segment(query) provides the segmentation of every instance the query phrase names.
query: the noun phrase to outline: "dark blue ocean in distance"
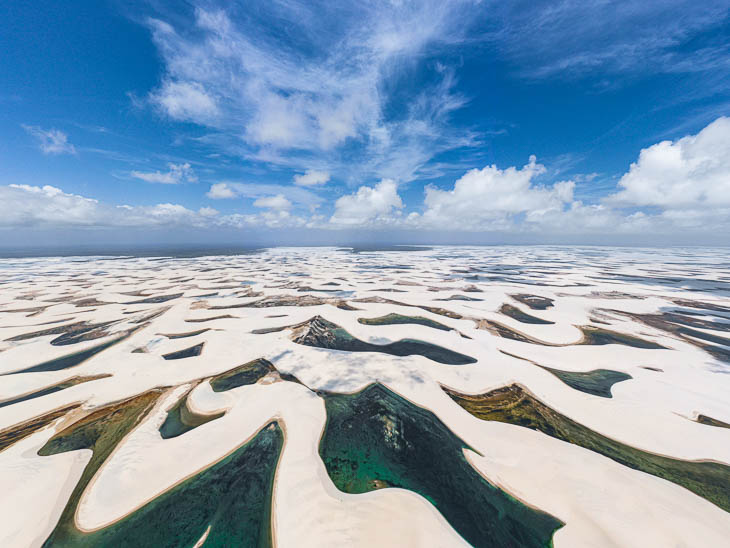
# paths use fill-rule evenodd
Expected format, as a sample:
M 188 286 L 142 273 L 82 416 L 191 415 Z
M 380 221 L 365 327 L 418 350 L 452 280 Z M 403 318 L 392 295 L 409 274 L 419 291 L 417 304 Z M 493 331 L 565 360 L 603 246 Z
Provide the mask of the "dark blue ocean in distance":
M 90 247 L 70 246 L 68 247 L 40 248 L 20 248 L 0 250 L 0 258 L 64 257 L 77 256 L 139 257 L 167 257 L 186 258 L 219 255 L 241 255 L 257 253 L 265 248 L 258 247 L 214 246 L 207 247 L 203 246 L 188 247 L 178 246 L 148 246 L 144 247 L 122 246 L 96 246 Z
M 127 257 L 161 257 L 190 258 L 208 256 L 220 256 L 243 255 L 258 253 L 273 246 L 155 246 L 69 246 L 67 247 L 35 247 L 4 249 L 0 248 L 0 258 L 21 258 L 87 256 L 118 258 Z M 360 246 L 332 246 L 342 251 L 355 253 L 393 251 L 405 252 L 410 251 L 422 251 L 432 249 L 428 246 L 390 245 Z

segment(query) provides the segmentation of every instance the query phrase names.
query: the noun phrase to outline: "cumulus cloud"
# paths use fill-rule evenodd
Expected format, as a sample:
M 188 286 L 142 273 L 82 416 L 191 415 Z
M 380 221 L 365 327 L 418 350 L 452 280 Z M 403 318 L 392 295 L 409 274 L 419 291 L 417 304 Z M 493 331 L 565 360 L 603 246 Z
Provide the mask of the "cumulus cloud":
M 618 234 L 636 235 L 719 234 L 730 232 L 730 118 L 720 118 L 696 134 L 655 144 L 641 151 L 637 160 L 618 182 L 615 193 L 599 203 L 586 203 L 574 198 L 574 181 L 542 183 L 548 171 L 532 156 L 525 166 L 501 168 L 494 165 L 468 171 L 447 188 L 426 187 L 420 209 L 407 213 L 394 179 L 383 179 L 377 184 L 360 186 L 355 192 L 342 196 L 333 203 L 334 211 L 328 218 L 324 212 L 313 212 L 325 203 L 323 197 L 302 186 L 225 181 L 213 184 L 208 192 L 210 198 L 248 198 L 260 212 L 225 214 L 206 206 L 194 211 L 174 202 L 149 206 L 110 205 L 51 186 L 9 185 L 0 187 L 0 227 L 105 226 L 173 226 L 255 228 L 386 229 L 554 234 L 597 235 L 602 239 L 607 235 Z M 308 209 L 308 216 L 296 213 Z
M 222 215 L 212 207 L 202 207 L 197 212 L 175 203 L 162 203 L 150 206 L 110 205 L 91 198 L 65 192 L 54 186 L 8 185 L 0 187 L 0 228 L 21 227 L 44 228 L 67 227 L 172 227 L 223 228 L 300 227 L 306 225 L 307 219 L 292 215 L 284 209 L 270 209 L 259 214 L 247 215 L 238 214 Z
M 619 180 L 616 192 L 599 203 L 589 204 L 574 199 L 575 182 L 561 181 L 548 186 L 538 184 L 535 180 L 546 171 L 533 157 L 521 170 L 515 167 L 500 169 L 494 166 L 471 170 L 455 182 L 452 189 L 426 188 L 423 214 L 413 213 L 404 220 L 407 226 L 456 230 L 604 234 L 671 234 L 687 231 L 708 233 L 730 229 L 730 118 L 719 118 L 695 135 L 686 136 L 675 141 L 664 141 L 642 150 L 638 159 Z M 651 209 L 637 211 L 638 206 Z
M 237 195 L 233 188 L 226 183 L 216 183 L 211 186 L 209 190 L 206 194 L 206 196 L 212 199 L 231 199 L 236 197 Z
M 329 222 L 335 225 L 371 225 L 392 223 L 404 206 L 398 193 L 396 183 L 389 179 L 384 179 L 373 187 L 361 186 L 356 193 L 340 197 L 335 204 L 335 211 Z
M 32 226 L 38 224 L 48 223 L 90 225 L 99 221 L 99 203 L 95 200 L 65 193 L 58 188 L 48 185 L 42 187 L 26 185 L 12 185 L 0 187 L 0 226 Z
M 426 187 L 425 208 L 419 222 L 426 225 L 467 229 L 493 230 L 507 228 L 512 225 L 517 214 L 527 214 L 527 218 L 538 218 L 550 211 L 562 211 L 565 204 L 571 202 L 573 198 L 574 181 L 563 181 L 547 187 L 535 184 L 534 179 L 545 172 L 545 167 L 537 163 L 535 157 L 531 156 L 528 164 L 521 168 L 511 167 L 503 170 L 494 165 L 469 171 L 454 183 L 453 189 L 443 190 L 432 186 Z M 411 222 L 420 218 L 413 216 Z
M 307 187 L 322 185 L 326 183 L 330 180 L 330 173 L 326 171 L 308 170 L 303 174 L 298 174 L 294 176 L 293 181 L 295 185 Z
M 292 206 L 291 202 L 281 194 L 277 195 L 259 198 L 254 201 L 253 206 L 261 208 L 267 208 L 275 210 L 289 210 Z
M 66 133 L 56 129 L 44 129 L 37 126 L 22 125 L 23 129 L 28 133 L 37 139 L 40 149 L 43 153 L 48 155 L 71 154 L 75 154 L 76 150 L 74 146 L 68 142 L 68 137 Z
M 619 191 L 606 199 L 606 203 L 616 205 L 655 206 L 670 210 L 726 207 L 730 206 L 730 118 L 721 117 L 710 124 L 697 134 L 687 136 L 675 141 L 663 141 L 642 150 L 637 161 L 631 165 L 629 170 L 618 182 Z
M 163 172 L 157 171 L 151 172 L 131 171 L 130 176 L 152 183 L 171 184 L 178 184 L 184 182 L 197 182 L 197 177 L 194 172 L 189 163 L 184 163 L 180 164 L 168 163 L 168 172 Z
M 0 186 L 0 225 L 5 226 L 145 226 L 173 224 L 198 224 L 199 216 L 194 212 L 178 204 L 165 203 L 152 206 L 115 206 L 101 203 L 94 199 L 65 192 L 58 188 L 48 185 L 42 187 L 27 185 Z

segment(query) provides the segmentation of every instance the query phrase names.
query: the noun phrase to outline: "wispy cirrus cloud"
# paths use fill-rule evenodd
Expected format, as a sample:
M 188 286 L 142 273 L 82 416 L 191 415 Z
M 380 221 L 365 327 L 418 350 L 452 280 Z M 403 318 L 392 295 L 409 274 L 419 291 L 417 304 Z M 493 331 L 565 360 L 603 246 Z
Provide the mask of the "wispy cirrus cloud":
M 450 113 L 464 105 L 466 99 L 454 91 L 454 72 L 434 62 L 429 81 L 418 82 L 421 89 L 405 112 L 391 113 L 393 101 L 401 101 L 399 86 L 414 85 L 409 79 L 431 50 L 461 43 L 472 18 L 474 2 L 463 0 L 452 2 L 390 2 L 385 0 L 351 5 L 322 2 L 274 2 L 262 4 L 256 13 L 231 7 L 216 9 L 207 4 L 194 10 L 194 19 L 187 26 L 163 16 L 147 21 L 166 68 L 161 85 L 150 93 L 147 99 L 170 118 L 200 124 L 212 132 L 235 137 L 236 152 L 259 162 L 332 173 L 352 182 L 376 175 L 411 180 L 425 163 L 441 151 L 474 144 L 473 136 L 455 133 L 446 122 Z M 288 28 L 286 34 L 274 32 L 274 28 Z
M 730 7 L 725 0 L 706 0 L 700 5 L 690 0 L 660 0 L 649 2 L 639 2 L 595 0 L 520 0 L 516 2 L 499 3 L 492 6 L 491 17 L 497 24 L 484 36 L 495 44 L 503 54 L 519 65 L 519 74 L 530 78 L 569 77 L 592 75 L 607 78 L 620 74 L 644 74 L 713 71 L 728 68 L 728 40 L 712 38 L 712 28 L 721 30 L 730 15 Z
M 146 172 L 134 170 L 129 173 L 132 177 L 152 183 L 169 184 L 179 184 L 185 182 L 189 182 L 193 183 L 199 181 L 190 164 L 186 162 L 178 164 L 172 163 L 168 164 L 168 171 L 164 172 L 158 171 Z
M 38 126 L 22 125 L 23 129 L 37 140 L 40 150 L 45 154 L 49 155 L 72 154 L 76 154 L 76 148 L 68 141 L 68 137 L 66 133 L 57 129 L 44 129 Z

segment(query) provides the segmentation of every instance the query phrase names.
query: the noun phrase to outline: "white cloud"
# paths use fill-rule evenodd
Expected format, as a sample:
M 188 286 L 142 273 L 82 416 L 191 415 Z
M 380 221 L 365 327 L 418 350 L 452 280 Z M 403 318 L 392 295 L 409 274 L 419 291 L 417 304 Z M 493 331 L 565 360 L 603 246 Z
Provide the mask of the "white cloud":
M 220 225 L 235 228 L 301 228 L 309 226 L 309 221 L 303 217 L 292 215 L 289 211 L 283 210 L 268 210 L 255 214 L 233 214 L 222 217 Z
M 68 142 L 67 134 L 57 129 L 45 129 L 35 126 L 22 125 L 23 129 L 38 140 L 39 146 L 42 152 L 47 155 L 70 154 L 75 154 L 76 150 L 74 146 Z
M 254 201 L 253 206 L 261 208 L 267 208 L 275 210 L 289 210 L 292 206 L 291 202 L 287 199 L 281 194 L 277 195 L 259 198 Z
M 150 96 L 150 100 L 169 116 L 179 120 L 199 122 L 211 122 L 218 116 L 219 112 L 215 101 L 204 89 L 200 83 L 192 81 L 166 81 L 157 91 Z
M 391 223 L 396 219 L 400 209 L 404 207 L 400 197 L 397 192 L 397 185 L 393 180 L 385 179 L 373 187 L 361 186 L 356 193 L 340 197 L 335 204 L 335 211 L 330 220 L 331 224 L 353 226 L 385 224 Z
M 676 141 L 664 141 L 642 150 L 637 161 L 631 165 L 629 171 L 619 181 L 619 192 L 606 199 L 605 203 L 616 205 L 657 206 L 666 209 L 716 208 L 730 206 L 730 118 L 721 117 L 710 124 L 697 134 L 686 136 Z
M 221 216 L 218 211 L 209 207 L 202 207 L 196 212 L 179 204 L 162 203 L 151 206 L 109 205 L 83 196 L 67 193 L 53 186 L 8 185 L 0 187 L 0 228 L 19 227 L 45 228 L 64 227 L 176 227 L 215 228 L 259 228 L 264 227 L 277 228 L 306 226 L 307 220 L 291 214 L 284 209 L 270 209 L 259 214 L 249 215 L 234 214 Z
M 257 199 L 280 195 L 294 205 L 301 206 L 313 209 L 323 203 L 324 199 L 307 189 L 294 186 L 286 185 L 259 183 L 250 183 L 228 182 L 214 183 L 206 195 L 212 199 L 228 199 L 237 197 Z
M 434 72 L 436 84 L 421 84 L 421 97 L 399 119 L 389 119 L 385 108 L 391 98 L 389 92 L 400 78 L 409 78 L 414 65 L 423 62 L 424 55 L 432 46 L 460 43 L 475 12 L 468 9 L 472 1 L 383 2 L 346 4 L 318 4 L 296 1 L 263 3 L 255 19 L 232 4 L 224 11 L 209 7 L 195 10 L 194 21 L 181 21 L 179 12 L 162 17 L 176 25 L 157 19 L 147 21 L 167 71 L 162 84 L 148 98 L 173 118 L 198 123 L 214 130 L 218 142 L 225 141 L 229 151 L 252 159 L 292 167 L 304 165 L 314 157 L 324 169 L 358 179 L 392 176 L 408 181 L 436 153 L 474 141 L 446 128 L 445 117 L 465 102 L 451 91 L 455 83 L 452 73 L 440 66 Z M 260 20 L 276 21 L 276 25 L 289 30 L 283 35 L 271 32 Z
M 602 0 L 563 1 L 531 0 L 496 3 L 490 7 L 490 16 L 501 23 L 486 31 L 486 37 L 495 41 L 502 52 L 518 63 L 524 76 L 535 78 L 558 76 L 562 78 L 592 73 L 600 75 L 613 74 L 639 74 L 670 72 L 691 72 L 728 70 L 727 47 L 708 45 L 706 40 L 694 40 L 727 17 L 727 0 L 704 0 L 700 10 L 692 0 L 654 0 L 650 2 L 614 2 Z
M 730 118 L 719 118 L 697 134 L 655 144 L 641 151 L 638 159 L 619 181 L 616 193 L 597 204 L 586 204 L 573 198 L 574 181 L 562 181 L 549 186 L 537 185 L 534 180 L 546 170 L 532 157 L 527 165 L 520 169 L 513 167 L 502 170 L 494 166 L 467 172 L 448 191 L 427 186 L 423 214 L 412 214 L 404 221 L 407 226 L 458 230 L 481 231 L 540 232 L 559 234 L 677 234 L 687 231 L 695 233 L 711 233 L 730 229 Z M 651 207 L 651 210 L 636 211 L 636 207 Z M 622 210 L 626 206 L 632 209 L 628 212 Z
M 112 206 L 84 196 L 67 193 L 53 186 L 8 185 L 0 187 L 0 226 L 146 226 L 178 224 L 198 225 L 200 218 L 196 213 L 178 204 L 160 204 L 153 206 Z
M 40 223 L 49 223 L 89 225 L 99 221 L 99 206 L 96 200 L 65 193 L 58 188 L 48 185 L 42 187 L 26 185 L 11 185 L 0 187 L 0 226 L 30 226 Z
M 305 99 L 298 97 L 283 97 L 274 93 L 264 92 L 256 111 L 247 126 L 246 137 L 251 142 L 260 145 L 271 145 L 282 148 L 309 148 L 309 143 L 304 142 L 317 132 L 314 122 L 306 112 L 307 107 Z
M 131 212 L 139 211 L 144 212 L 155 220 L 155 224 L 159 223 L 164 224 L 172 224 L 185 223 L 196 224 L 195 212 L 192 211 L 179 204 L 164 203 L 149 207 L 142 207 L 132 208 Z
M 449 190 L 442 190 L 432 186 L 426 187 L 425 210 L 419 221 L 424 225 L 471 230 L 487 230 L 504 229 L 513 225 L 516 215 L 526 213 L 528 220 L 530 215 L 536 218 L 550 211 L 562 211 L 564 204 L 572 202 L 574 185 L 573 181 L 563 181 L 548 187 L 534 184 L 534 178 L 545 172 L 544 166 L 536 163 L 535 157 L 531 156 L 528 164 L 520 169 L 512 167 L 502 170 L 493 165 L 480 169 L 473 169 L 456 181 L 453 188 Z
M 330 180 L 330 173 L 326 171 L 308 170 L 303 174 L 298 174 L 294 176 L 293 181 L 295 185 L 308 187 L 322 185 L 326 183 Z
M 613 195 L 599 203 L 584 203 L 574 198 L 575 183 L 571 181 L 540 184 L 547 171 L 533 156 L 525 166 L 501 169 L 494 165 L 468 171 L 449 188 L 426 187 L 421 212 L 402 213 L 405 207 L 393 179 L 383 179 L 375 185 L 365 185 L 335 201 L 333 214 L 328 219 L 324 213 L 313 213 L 324 201 L 323 197 L 302 186 L 224 181 L 212 185 L 208 193 L 209 198 L 249 198 L 262 211 L 252 214 L 221 214 L 210 206 L 194 211 L 174 202 L 150 206 L 108 205 L 91 198 L 68 193 L 54 186 L 0 185 L 0 227 L 106 226 L 166 226 L 247 228 L 251 227 L 341 229 L 387 229 L 519 233 L 538 234 L 542 238 L 552 235 L 597 235 L 602 241 L 614 234 L 637 235 L 716 235 L 730 232 L 730 118 L 720 118 L 695 135 L 655 144 L 641 151 L 637 160 L 620 180 Z M 309 217 L 294 213 L 309 208 Z
M 210 186 L 210 190 L 206 194 L 206 196 L 212 199 L 231 199 L 236 197 L 236 192 L 226 183 L 216 183 Z
M 154 171 L 156 172 L 149 172 L 131 171 L 130 176 L 152 183 L 171 184 L 178 184 L 184 182 L 197 182 L 197 177 L 194 172 L 189 163 L 178 164 L 170 163 L 168 165 L 169 170 L 166 172 Z

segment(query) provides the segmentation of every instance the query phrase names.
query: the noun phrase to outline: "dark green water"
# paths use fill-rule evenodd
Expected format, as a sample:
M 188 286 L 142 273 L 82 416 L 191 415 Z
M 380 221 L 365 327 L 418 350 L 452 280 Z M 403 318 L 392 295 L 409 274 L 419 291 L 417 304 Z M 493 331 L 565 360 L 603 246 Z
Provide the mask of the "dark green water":
M 534 310 L 545 310 L 553 306 L 553 299 L 536 295 L 524 294 L 514 294 L 510 297 Z
M 67 413 L 79 407 L 81 403 L 73 403 L 63 408 L 57 409 L 46 414 L 40 415 L 20 423 L 4 429 L 0 431 L 0 452 L 28 436 L 38 431 Z
M 206 318 L 190 319 L 186 319 L 185 322 L 192 323 L 199 323 L 220 319 L 224 319 L 235 318 L 234 316 L 228 315 L 217 315 L 219 316 L 214 316 Z
M 613 370 L 599 369 L 586 372 L 574 372 L 566 371 L 540 366 L 551 373 L 567 385 L 574 389 L 590 394 L 601 397 L 608 398 L 612 397 L 611 389 L 614 384 L 634 378 L 631 375 Z
M 462 537 L 474 546 L 507 547 L 551 546 L 553 533 L 564 524 L 546 513 L 529 508 L 485 480 L 466 460 L 462 451 L 467 446 L 432 413 L 413 404 L 379 384 L 374 384 L 353 395 L 324 393 L 328 419 L 319 450 L 331 479 L 340 490 L 350 493 L 362 493 L 381 488 L 398 487 L 411 490 L 423 496 L 435 506 Z
M 129 305 L 134 304 L 158 304 L 170 301 L 181 297 L 185 293 L 178 293 L 169 295 L 155 296 L 149 297 L 134 301 L 123 303 Z
M 202 329 L 184 333 L 170 334 L 160 334 L 170 339 L 176 339 L 193 337 L 206 332 L 210 330 L 210 328 L 204 328 Z
M 547 325 L 554 324 L 554 322 L 539 318 L 526 313 L 515 306 L 505 303 L 500 307 L 500 312 L 522 323 L 540 325 Z
M 596 345 L 619 344 L 636 348 L 647 349 L 665 349 L 666 347 L 654 342 L 630 335 L 590 326 L 580 326 L 584 336 L 584 340 L 579 344 L 588 345 Z
M 271 372 L 276 370 L 272 363 L 264 359 L 256 359 L 231 370 L 220 374 L 210 379 L 210 384 L 214 392 L 220 392 L 230 390 L 242 386 L 256 383 L 261 378 Z
M 191 389 L 182 397 L 169 409 L 165 420 L 159 429 L 160 434 L 163 439 L 167 439 L 177 437 L 206 423 L 222 417 L 226 412 L 209 415 L 198 414 L 193 412 L 188 408 L 187 403 Z
M 365 325 L 381 326 L 385 325 L 404 324 L 412 324 L 421 325 L 445 331 L 450 331 L 452 328 L 430 319 L 419 316 L 407 316 L 394 313 L 391 313 L 384 316 L 373 318 L 359 318 L 358 322 Z
M 462 365 L 476 363 L 477 360 L 471 357 L 442 347 L 437 345 L 414 339 L 404 339 L 391 343 L 382 345 L 365 342 L 354 337 L 341 327 L 319 316 L 315 316 L 300 327 L 303 331 L 293 339 L 296 343 L 314 347 L 353 352 L 379 352 L 391 355 L 400 356 L 419 355 L 440 363 L 450 365 Z
M 198 356 L 201 354 L 205 343 L 200 343 L 191 347 L 177 351 L 165 354 L 161 357 L 166 360 L 174 360 L 181 359 Z
M 96 324 L 92 324 L 82 321 L 28 333 L 9 338 L 8 341 L 21 341 L 44 336 L 53 335 L 59 335 L 51 341 L 51 345 L 56 346 L 74 344 L 83 341 L 101 338 L 108 335 L 106 328 L 118 322 L 118 320 L 114 320 Z
M 713 418 L 702 414 L 699 414 L 696 420 L 701 424 L 717 427 L 726 428 L 730 429 L 730 424 Z
M 92 456 L 70 496 L 57 525 L 44 546 L 74 546 L 74 540 L 78 533 L 73 522 L 74 513 L 84 490 L 98 470 L 120 441 L 149 411 L 158 399 L 162 391 L 155 389 L 126 400 L 103 406 L 93 411 L 56 434 L 38 451 L 38 455 L 45 456 L 81 449 L 92 449 Z
M 544 346 L 555 347 L 578 345 L 599 345 L 620 344 L 626 346 L 643 349 L 664 349 L 667 348 L 654 342 L 630 335 L 592 326 L 578 326 L 582 333 L 582 338 L 579 342 L 566 344 L 558 343 L 551 343 L 534 338 L 495 321 L 484 319 L 477 322 L 477 329 L 485 329 L 498 336 L 511 340 Z
M 44 545 L 48 547 L 150 547 L 191 548 L 210 526 L 210 531 L 204 547 L 272 547 L 271 506 L 274 475 L 283 443 L 283 432 L 275 422 L 266 426 L 249 442 L 224 459 L 185 481 L 118 522 L 93 533 L 83 533 L 74 528 L 73 517 L 80 493 L 90 479 L 85 472 L 56 528 Z M 89 444 L 93 437 L 76 433 L 74 442 L 68 439 L 58 447 L 51 448 L 50 454 Z M 98 469 L 99 464 L 92 461 L 87 467 Z
M 606 437 L 563 415 L 543 403 L 518 385 L 510 385 L 484 394 L 476 395 L 467 395 L 443 388 L 456 403 L 479 419 L 503 422 L 539 431 L 550 436 L 579 446 L 605 456 L 625 466 L 665 479 L 681 486 L 706 499 L 726 511 L 730 512 L 730 466 L 714 462 L 688 461 L 667 457 L 641 450 Z
M 83 383 L 112 376 L 108 374 L 99 375 L 84 377 L 74 377 L 65 381 L 47 387 L 31 393 L 11 399 L 0 402 L 0 408 L 10 405 L 30 400 L 54 393 Z
M 40 364 L 16 371 L 3 374 L 8 375 L 32 372 L 40 372 L 64 370 L 78 365 L 106 349 L 126 338 L 129 336 L 125 334 L 124 336 L 90 348 L 86 350 L 56 358 Z
M 685 341 L 702 349 L 718 360 L 730 364 L 730 339 L 691 328 L 698 327 L 703 329 L 722 330 L 728 329 L 728 324 L 692 318 L 688 316 L 673 313 L 653 314 L 642 314 L 628 313 L 619 311 L 619 313 L 671 334 L 679 337 Z M 692 301 L 674 301 L 684 303 L 692 303 Z

